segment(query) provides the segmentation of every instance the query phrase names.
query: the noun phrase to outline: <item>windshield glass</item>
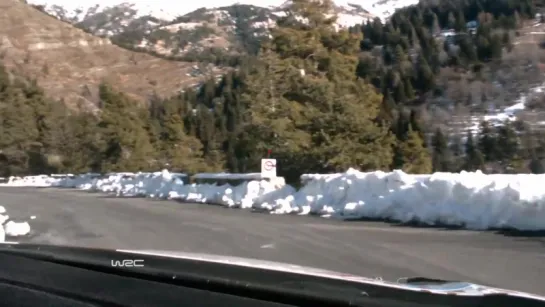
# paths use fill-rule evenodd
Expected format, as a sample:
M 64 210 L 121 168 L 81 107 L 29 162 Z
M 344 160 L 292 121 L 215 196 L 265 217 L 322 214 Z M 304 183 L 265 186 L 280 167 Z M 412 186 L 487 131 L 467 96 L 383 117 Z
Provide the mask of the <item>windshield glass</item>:
M 29 0 L 23 1 L 0 0 L 0 241 L 131 250 L 183 252 L 247 258 L 286 263 L 396 282 L 414 277 L 466 282 L 545 295 L 545 195 L 541 187 L 545 180 L 545 97 L 543 90 L 545 59 L 543 1 L 397 1 L 393 0 L 337 1 L 246 1 L 244 5 L 231 1 L 201 2 L 200 8 L 166 2 L 116 1 L 104 5 L 96 1 Z M 138 261 L 134 262 L 113 261 L 112 266 L 141 265 Z

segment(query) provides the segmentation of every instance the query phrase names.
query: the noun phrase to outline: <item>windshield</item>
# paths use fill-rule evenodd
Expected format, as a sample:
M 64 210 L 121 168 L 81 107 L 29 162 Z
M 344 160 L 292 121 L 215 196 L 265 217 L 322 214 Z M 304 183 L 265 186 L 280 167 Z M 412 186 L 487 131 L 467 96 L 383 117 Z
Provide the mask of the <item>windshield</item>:
M 545 295 L 545 195 L 542 188 L 545 170 L 544 22 L 542 1 L 353 1 L 353 5 L 340 1 L 246 1 L 249 5 L 203 2 L 199 10 L 162 1 L 153 9 L 137 0 L 100 5 L 99 0 L 75 4 L 59 0 L 0 1 L 0 216 L 2 241 L 131 250 L 183 252 L 247 258 L 286 263 L 396 282 L 415 277 L 466 282 Z M 120 259 L 112 265 L 127 265 Z

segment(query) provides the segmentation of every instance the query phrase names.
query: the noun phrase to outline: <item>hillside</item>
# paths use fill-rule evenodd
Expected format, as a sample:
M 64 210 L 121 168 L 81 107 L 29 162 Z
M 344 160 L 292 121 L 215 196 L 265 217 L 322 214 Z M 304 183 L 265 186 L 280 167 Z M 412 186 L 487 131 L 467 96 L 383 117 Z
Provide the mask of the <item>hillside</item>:
M 172 62 L 141 53 L 132 52 L 114 45 L 107 39 L 94 36 L 45 14 L 28 5 L 16 0 L 0 0 L 0 54 L 2 62 L 8 68 L 37 80 L 51 97 L 61 99 L 70 104 L 83 103 L 88 105 L 97 103 L 97 85 L 102 81 L 107 81 L 129 95 L 142 101 L 154 92 L 164 95 L 170 95 L 180 91 L 183 87 L 198 83 L 202 78 L 202 74 L 195 74 L 193 64 L 181 62 Z
M 543 48 L 545 23 L 539 14 L 541 7 L 539 1 L 522 1 L 514 6 L 506 2 L 480 1 L 469 0 L 448 2 L 422 1 L 419 5 L 398 10 L 387 24 L 372 23 L 362 26 L 363 37 L 359 75 L 368 79 L 383 93 L 386 103 L 393 113 L 406 108 L 416 111 L 426 131 L 427 141 L 431 141 L 432 133 L 439 129 L 464 140 L 468 130 L 478 133 L 480 124 L 484 119 L 495 126 L 502 125 L 507 121 L 521 127 L 525 125 L 530 126 L 535 130 L 543 130 L 545 126 L 545 109 L 542 104 L 543 96 L 545 52 Z

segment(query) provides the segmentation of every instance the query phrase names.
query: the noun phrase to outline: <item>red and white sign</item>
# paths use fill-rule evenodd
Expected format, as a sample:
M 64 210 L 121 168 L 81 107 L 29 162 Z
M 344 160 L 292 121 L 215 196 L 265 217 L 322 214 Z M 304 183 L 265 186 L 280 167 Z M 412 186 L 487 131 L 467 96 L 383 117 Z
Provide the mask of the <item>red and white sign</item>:
M 261 173 L 262 177 L 269 178 L 277 177 L 276 176 L 276 159 L 261 159 Z

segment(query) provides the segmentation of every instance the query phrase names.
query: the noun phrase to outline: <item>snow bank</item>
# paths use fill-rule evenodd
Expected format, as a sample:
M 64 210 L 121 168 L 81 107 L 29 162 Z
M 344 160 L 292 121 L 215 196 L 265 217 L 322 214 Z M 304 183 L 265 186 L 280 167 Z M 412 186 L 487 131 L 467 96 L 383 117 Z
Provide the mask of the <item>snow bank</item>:
M 49 187 L 57 180 L 47 175 L 36 175 L 38 176 L 14 177 L 16 176 L 9 177 L 6 183 L 0 184 L 0 186 L 25 187 Z
M 83 190 L 104 192 L 127 197 L 145 197 L 178 199 L 182 201 L 223 205 L 231 207 L 238 206 L 245 208 L 252 207 L 255 199 L 273 191 L 285 184 L 282 178 L 271 180 L 260 179 L 260 174 L 229 174 L 225 173 L 215 174 L 204 173 L 194 175 L 194 179 L 206 179 L 221 182 L 226 180 L 231 181 L 246 180 L 237 185 L 223 184 L 219 185 L 210 183 L 198 184 L 188 184 L 187 175 L 179 173 L 169 173 L 166 169 L 161 172 L 149 173 L 115 173 L 100 177 L 87 174 L 79 176 L 73 179 L 67 179 L 56 181 L 52 186 L 77 188 Z
M 545 175 L 520 174 L 516 175 L 486 175 L 480 172 L 442 173 L 415 176 L 396 171 L 388 173 L 380 172 L 364 173 L 351 169 L 345 173 L 326 175 L 305 175 L 301 178 L 306 184 L 299 191 L 284 198 L 266 197 L 262 198 L 263 205 L 276 213 L 310 213 L 347 218 L 370 218 L 391 219 L 403 222 L 416 221 L 432 225 L 437 224 L 460 225 L 472 229 L 503 228 L 514 228 L 522 230 L 532 230 L 545 229 L 545 194 L 539 184 L 545 180 Z
M 26 222 L 16 222 L 9 220 L 9 216 L 5 214 L 7 212 L 3 206 L 0 206 L 0 225 L 3 227 L 0 227 L 0 242 L 5 242 L 6 236 L 11 236 L 13 237 L 18 236 L 22 236 L 26 235 L 30 233 L 30 225 Z
M 182 186 L 176 186 L 169 195 L 170 198 L 193 202 L 217 204 L 232 207 L 251 208 L 254 206 L 255 200 L 277 190 L 279 188 L 284 185 L 283 180 L 276 181 L 258 180 L 245 181 L 240 184 L 235 186 L 228 184 L 219 185 L 211 184 L 193 184 Z
M 211 180 L 217 180 L 218 184 L 210 183 L 188 184 L 186 175 L 170 173 L 166 170 L 153 173 L 115 173 L 100 177 L 95 174 L 86 174 L 49 182 L 51 186 L 68 187 L 114 194 L 120 196 L 132 196 L 177 199 L 187 202 L 217 204 L 231 207 L 254 208 L 269 211 L 274 214 L 315 214 L 328 217 L 389 219 L 405 222 L 415 221 L 427 224 L 458 225 L 472 229 L 511 228 L 522 230 L 545 230 L 545 195 L 539 184 L 545 180 L 545 175 L 520 174 L 514 175 L 486 175 L 480 172 L 438 173 L 427 175 L 410 175 L 401 171 L 364 173 L 351 169 L 344 173 L 332 174 L 310 174 L 301 176 L 303 187 L 299 190 L 285 184 L 283 178 L 264 180 L 255 174 L 198 174 L 193 178 Z M 18 182 L 11 182 L 16 185 L 23 185 Z

